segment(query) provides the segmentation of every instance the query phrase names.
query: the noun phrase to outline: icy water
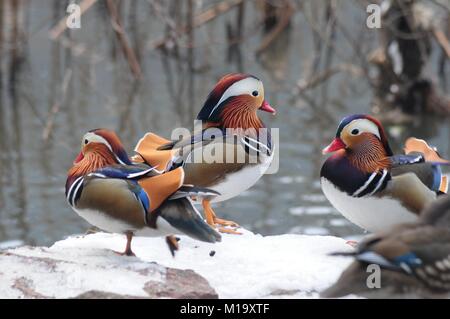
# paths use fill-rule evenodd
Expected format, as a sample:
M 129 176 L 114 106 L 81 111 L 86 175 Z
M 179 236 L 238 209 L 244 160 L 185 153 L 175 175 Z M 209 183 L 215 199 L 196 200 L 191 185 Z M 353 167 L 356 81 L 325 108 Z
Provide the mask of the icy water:
M 271 48 L 257 58 L 255 52 L 263 36 L 259 22 L 261 13 L 250 1 L 247 5 L 243 43 L 229 56 L 226 34 L 226 24 L 235 22 L 237 13 L 233 10 L 197 29 L 194 34 L 195 48 L 186 48 L 186 37 L 181 37 L 178 54 L 167 54 L 152 47 L 165 33 L 166 28 L 160 13 L 146 1 L 136 1 L 135 5 L 123 5 L 124 21 L 130 43 L 137 53 L 144 79 L 139 83 L 134 81 L 103 6 L 98 3 L 81 17 L 82 27 L 55 41 L 49 39 L 49 29 L 65 14 L 64 1 L 24 1 L 16 10 L 6 1 L 1 1 L 0 40 L 1 85 L 0 91 L 0 248 L 21 243 L 46 245 L 72 234 L 84 232 L 89 226 L 68 207 L 64 195 L 66 172 L 79 150 L 81 136 L 90 128 L 105 127 L 117 131 L 129 151 L 145 132 L 152 131 L 168 137 L 174 127 L 190 127 L 205 98 L 217 79 L 225 73 L 240 71 L 256 74 L 265 83 L 266 99 L 279 111 L 276 116 L 260 114 L 266 124 L 280 129 L 280 167 L 277 174 L 264 176 L 253 188 L 236 198 L 217 205 L 217 211 L 222 217 L 235 220 L 248 229 L 266 235 L 293 233 L 347 236 L 361 234 L 361 230 L 348 222 L 330 206 L 320 190 L 318 175 L 324 158 L 320 150 L 332 140 L 338 123 L 345 114 L 369 112 L 372 92 L 364 78 L 338 73 L 325 83 L 299 96 L 294 93 L 297 80 L 310 76 L 315 46 L 310 25 L 302 14 L 297 13 L 290 28 L 280 36 Z M 394 148 L 399 152 L 402 141 L 409 135 L 425 138 L 440 149 L 443 156 L 450 156 L 450 125 L 448 120 L 427 117 L 411 125 L 390 127 L 389 131 Z M 366 12 L 351 1 L 342 1 L 339 14 L 349 19 L 354 38 L 362 36 L 372 42 L 377 37 L 369 32 L 359 35 Z M 354 55 L 346 40 L 337 37 L 335 52 L 320 51 L 318 65 L 338 63 L 340 58 Z

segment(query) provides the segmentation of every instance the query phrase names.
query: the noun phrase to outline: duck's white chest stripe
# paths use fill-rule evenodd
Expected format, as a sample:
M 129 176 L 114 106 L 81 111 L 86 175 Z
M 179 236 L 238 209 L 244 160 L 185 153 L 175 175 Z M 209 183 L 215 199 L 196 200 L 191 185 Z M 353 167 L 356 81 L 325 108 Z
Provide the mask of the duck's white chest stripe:
M 379 190 L 384 181 L 386 177 L 388 172 L 386 168 L 385 170 L 384 168 L 382 176 L 378 182 L 378 183 L 375 188 L 369 195 L 370 196 L 371 196 Z
M 246 136 L 242 138 L 241 139 L 241 143 L 252 149 L 258 153 L 261 153 L 261 149 L 259 148 L 262 148 L 265 154 L 267 154 L 269 157 L 272 152 L 272 151 L 268 146 L 261 142 L 256 139 L 251 138 L 247 136 Z M 255 146 L 251 145 L 252 142 L 253 144 L 254 142 Z
M 367 181 L 357 190 L 351 195 L 358 198 L 358 195 L 366 189 L 376 176 L 377 174 L 377 172 L 373 172 L 375 173 L 372 173 Z
M 386 179 L 388 175 L 388 170 L 384 168 L 381 175 L 379 171 L 372 173 L 364 184 L 354 192 L 351 196 L 356 197 L 371 196 L 381 189 L 382 186 L 386 180 Z
M 75 200 L 82 184 L 84 180 L 83 175 L 75 180 L 69 189 L 69 190 L 67 193 L 67 199 L 70 205 L 73 206 L 75 205 Z

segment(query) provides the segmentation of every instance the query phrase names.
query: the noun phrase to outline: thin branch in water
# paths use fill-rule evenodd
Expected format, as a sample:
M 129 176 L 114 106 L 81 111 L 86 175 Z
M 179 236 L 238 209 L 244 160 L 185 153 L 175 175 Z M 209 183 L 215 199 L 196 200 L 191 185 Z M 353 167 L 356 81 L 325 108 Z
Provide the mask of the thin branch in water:
M 306 90 L 313 89 L 333 76 L 341 72 L 345 72 L 349 73 L 354 76 L 360 76 L 364 74 L 364 71 L 359 67 L 355 65 L 343 63 L 335 66 L 315 75 L 310 78 L 306 80 L 302 79 L 297 82 L 297 94 L 299 94 L 306 91 Z
M 42 135 L 42 137 L 44 141 L 48 141 L 54 126 L 55 117 L 60 110 L 61 104 L 65 102 L 64 101 L 66 96 L 67 90 L 70 80 L 72 76 L 72 71 L 71 69 L 67 69 L 64 75 L 64 77 L 62 87 L 62 95 L 61 100 L 53 104 L 47 119 Z
M 449 59 L 450 57 L 450 43 L 445 34 L 443 31 L 437 28 L 433 28 L 432 31 L 437 41 L 442 48 L 446 54 Z
M 111 18 L 111 22 L 113 29 L 115 32 L 116 36 L 122 47 L 123 52 L 128 61 L 129 66 L 132 72 L 136 79 L 142 79 L 142 73 L 140 65 L 136 57 L 134 50 L 129 46 L 127 38 L 125 34 L 125 30 L 123 29 L 119 14 L 113 0 L 106 0 L 107 8 Z

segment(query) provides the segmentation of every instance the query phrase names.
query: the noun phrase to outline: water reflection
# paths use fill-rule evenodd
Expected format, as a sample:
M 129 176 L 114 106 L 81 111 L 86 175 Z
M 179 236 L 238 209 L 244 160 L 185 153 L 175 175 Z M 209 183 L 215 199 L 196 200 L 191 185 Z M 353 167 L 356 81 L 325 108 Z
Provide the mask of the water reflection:
M 82 29 L 66 31 L 57 41 L 49 40 L 48 31 L 64 15 L 65 1 L 45 1 L 0 1 L 0 164 L 0 241 L 19 240 L 29 244 L 48 244 L 71 234 L 85 231 L 88 225 L 69 208 L 64 197 L 65 174 L 78 150 L 80 136 L 87 130 L 98 127 L 105 127 L 118 131 L 130 152 L 139 137 L 148 130 L 168 137 L 175 126 L 192 127 L 194 118 L 213 84 L 222 74 L 234 71 L 243 71 L 256 74 L 265 82 L 267 100 L 279 110 L 276 117 L 261 115 L 268 125 L 280 128 L 280 169 L 278 174 L 265 176 L 256 186 L 237 198 L 217 205 L 222 217 L 239 221 L 244 226 L 263 234 L 302 233 L 347 236 L 362 232 L 346 221 L 329 204 L 321 193 L 318 176 L 322 161 L 321 150 L 335 134 L 336 125 L 343 115 L 356 112 L 368 112 L 372 94 L 369 85 L 360 78 L 337 73 L 324 84 L 297 94 L 295 87 L 297 81 L 333 63 L 333 52 L 319 47 L 307 20 L 299 12 L 287 28 L 256 58 L 255 53 L 265 35 L 261 10 L 251 1 L 235 8 L 173 43 L 174 47 L 154 51 L 149 44 L 172 32 L 171 25 L 160 16 L 178 15 L 180 23 L 193 18 L 171 0 L 167 13 L 163 2 L 156 1 L 162 12 L 146 1 L 120 2 L 123 22 L 131 45 L 143 71 L 143 81 L 134 80 L 101 1 L 82 16 Z M 450 156 L 450 126 L 447 119 L 424 118 L 412 125 L 388 127 L 394 147 L 399 150 L 404 139 L 411 135 L 426 138 L 439 147 L 444 156 Z M 335 45 L 342 56 L 349 50 L 344 43 L 336 41 Z M 323 10 L 320 5 L 314 10 Z

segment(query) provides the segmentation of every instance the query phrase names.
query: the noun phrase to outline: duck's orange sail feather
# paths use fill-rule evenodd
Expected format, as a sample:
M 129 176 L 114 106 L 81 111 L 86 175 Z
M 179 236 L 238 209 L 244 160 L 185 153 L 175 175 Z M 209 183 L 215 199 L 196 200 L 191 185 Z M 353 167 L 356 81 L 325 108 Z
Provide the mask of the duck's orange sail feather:
M 449 161 L 442 158 L 440 156 L 436 150 L 428 145 L 426 141 L 412 137 L 407 139 L 405 143 L 405 147 L 404 148 L 405 154 L 408 154 L 412 152 L 418 152 L 424 154 L 425 160 L 428 162 L 437 162 L 449 164 L 450 163 Z
M 136 144 L 135 151 L 139 154 L 132 157 L 132 161 L 138 163 L 145 162 L 159 170 L 166 170 L 173 158 L 175 151 L 171 150 L 158 150 L 158 146 L 159 147 L 166 144 L 172 142 L 153 133 L 148 133 Z
M 425 161 L 430 162 L 434 162 L 446 164 L 450 164 L 448 160 L 441 158 L 437 150 L 429 146 L 427 142 L 421 139 L 411 137 L 406 140 L 404 150 L 406 155 L 412 152 L 418 152 L 423 154 L 425 158 Z M 442 175 L 439 190 L 444 193 L 447 193 L 448 189 L 448 179 L 446 175 Z
M 137 182 L 146 192 L 150 199 L 150 212 L 154 211 L 170 196 L 174 193 L 182 186 L 184 179 L 184 172 L 181 167 L 166 173 L 160 175 L 142 179 Z

